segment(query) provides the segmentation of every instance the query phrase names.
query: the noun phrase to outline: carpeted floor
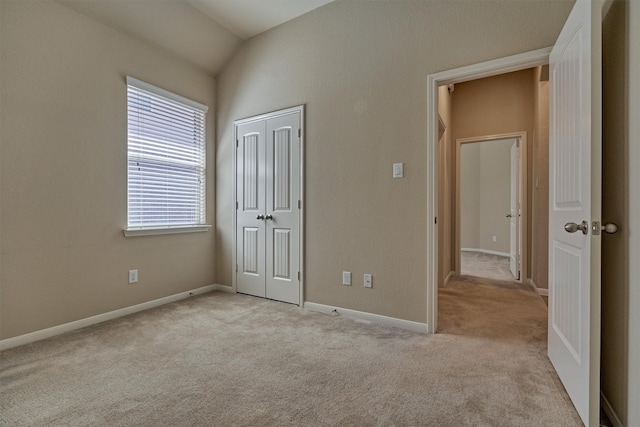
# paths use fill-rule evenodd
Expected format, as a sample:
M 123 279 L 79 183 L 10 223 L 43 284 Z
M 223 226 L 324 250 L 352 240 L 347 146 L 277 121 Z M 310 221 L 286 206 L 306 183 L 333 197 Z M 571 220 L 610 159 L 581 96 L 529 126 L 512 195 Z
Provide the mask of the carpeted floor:
M 534 292 L 487 284 L 473 284 L 462 278 L 451 282 L 440 294 L 440 334 L 426 335 L 302 310 L 291 305 L 239 295 L 210 293 L 0 353 L 1 426 L 414 426 L 571 426 L 582 425 L 546 356 L 546 306 Z
M 471 251 L 461 251 L 461 274 L 466 275 L 504 281 L 515 281 L 516 279 L 510 271 L 509 257 L 500 256 L 486 253 Z

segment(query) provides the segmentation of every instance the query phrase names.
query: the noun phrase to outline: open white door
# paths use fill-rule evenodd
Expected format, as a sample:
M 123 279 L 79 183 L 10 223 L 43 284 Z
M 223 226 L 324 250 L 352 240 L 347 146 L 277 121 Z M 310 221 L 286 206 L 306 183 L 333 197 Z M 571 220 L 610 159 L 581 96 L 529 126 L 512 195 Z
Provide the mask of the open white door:
M 550 55 L 550 202 L 549 225 L 549 293 L 548 355 L 585 425 L 597 426 L 599 422 L 600 288 L 600 236 L 593 233 L 592 223 L 600 220 L 601 206 L 601 1 L 578 0 L 575 5 Z
M 517 139 L 511 147 L 510 180 L 510 211 L 509 215 L 510 227 L 510 270 L 516 280 L 520 280 L 520 269 L 519 265 L 520 253 L 519 249 L 520 215 L 520 194 L 520 151 L 519 142 Z

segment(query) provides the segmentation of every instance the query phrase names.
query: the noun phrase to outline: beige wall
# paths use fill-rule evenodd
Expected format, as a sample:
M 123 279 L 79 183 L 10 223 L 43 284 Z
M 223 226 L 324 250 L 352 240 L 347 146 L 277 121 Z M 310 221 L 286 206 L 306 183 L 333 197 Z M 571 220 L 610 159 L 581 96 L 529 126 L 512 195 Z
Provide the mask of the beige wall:
M 221 74 L 218 81 L 217 218 L 217 275 L 219 283 L 232 285 L 233 255 L 233 120 L 298 104 L 307 104 L 305 151 L 305 300 L 421 322 L 427 319 L 426 269 L 427 259 L 427 228 L 434 220 L 427 217 L 426 182 L 426 98 L 428 74 L 552 45 L 571 7 L 572 2 L 505 1 L 491 2 L 409 1 L 337 1 L 247 41 Z M 405 162 L 405 179 L 391 179 L 391 169 L 393 162 Z M 346 287 L 339 284 L 342 270 L 353 271 L 356 286 Z M 374 274 L 373 290 L 359 285 L 365 272 Z
M 481 187 L 480 183 L 481 175 L 481 164 L 480 159 L 481 143 L 470 143 L 461 145 L 460 160 L 460 242 L 461 248 L 480 248 L 479 232 L 480 226 L 480 211 Z
M 532 238 L 531 245 L 532 249 L 531 258 L 532 264 L 531 279 L 538 288 L 548 289 L 548 229 L 549 207 L 549 95 L 548 66 L 543 67 L 537 67 L 533 74 L 534 110 L 534 122 L 532 172 L 533 181 L 532 186 L 533 191 L 532 198 Z
M 124 239 L 122 231 L 127 222 L 126 75 L 130 75 L 208 105 L 208 162 L 214 165 L 215 80 L 197 69 L 83 16 L 61 4 L 50 1 L 1 1 L 0 112 L 1 185 L 0 190 L 0 278 L 1 296 L 0 339 L 12 337 L 215 283 L 215 232 Z M 214 224 L 214 173 L 208 173 L 208 220 Z M 139 284 L 127 285 L 127 270 L 139 269 Z
M 531 167 L 532 149 L 531 138 L 533 134 L 534 104 L 532 82 L 533 68 L 520 71 L 457 84 L 453 93 L 452 112 L 454 125 L 453 132 L 453 139 L 478 137 L 516 132 L 526 132 L 528 141 L 527 164 L 527 182 L 531 184 Z M 528 214 L 530 218 L 531 196 L 531 185 L 528 190 L 529 196 L 527 202 Z M 531 223 L 527 228 L 527 241 L 531 242 Z M 530 272 L 530 252 L 526 263 L 528 272 Z M 455 229 L 453 233 L 455 239 Z
M 619 96 L 624 93 L 628 69 L 626 20 L 628 4 L 622 1 L 615 1 L 603 22 L 603 174 L 602 221 L 618 223 L 620 231 L 613 235 L 602 234 L 602 348 L 601 365 L 602 391 L 624 425 L 634 425 L 628 415 L 630 409 L 627 405 L 627 378 L 630 364 L 637 364 L 638 359 L 628 359 L 628 348 L 629 344 L 627 335 L 629 314 L 627 306 L 629 295 L 629 259 L 627 253 L 630 242 L 630 229 L 636 225 L 631 221 L 627 209 L 629 191 L 637 191 L 639 186 L 627 182 L 630 164 L 629 155 L 629 141 L 627 137 L 628 108 L 626 96 Z M 637 263 L 637 258 L 630 263 Z M 636 401 L 635 407 L 640 401 Z
M 452 219 L 451 208 L 451 179 L 450 181 L 452 145 L 451 134 L 453 124 L 451 118 L 451 96 L 447 86 L 442 86 L 438 88 L 438 111 L 439 117 L 443 122 L 444 130 L 440 137 L 438 151 L 439 155 L 438 170 L 438 280 L 439 286 L 444 286 L 446 278 L 452 270 L 451 265 L 451 223 Z
M 640 360 L 640 261 L 640 229 L 637 222 L 640 217 L 640 155 L 640 120 L 636 119 L 640 116 L 640 80 L 631 76 L 640 76 L 640 0 L 630 0 L 628 4 L 628 11 L 626 15 L 627 39 L 625 54 L 628 60 L 625 67 L 627 71 L 626 77 L 627 91 L 626 105 L 627 109 L 626 120 L 628 156 L 628 170 L 626 198 L 628 202 L 627 217 L 630 221 L 627 227 L 628 237 L 628 257 L 630 261 L 628 265 L 628 298 L 626 304 L 629 315 L 627 331 L 628 341 L 628 355 L 627 404 L 628 411 L 627 418 L 629 427 L 640 418 L 640 363 L 633 362 Z
M 510 211 L 511 152 L 511 148 L 515 140 L 506 140 L 490 141 L 461 144 L 461 166 L 460 170 L 461 182 L 461 248 L 479 249 L 508 254 L 510 250 L 510 221 L 506 216 Z M 493 243 L 493 236 L 497 238 Z

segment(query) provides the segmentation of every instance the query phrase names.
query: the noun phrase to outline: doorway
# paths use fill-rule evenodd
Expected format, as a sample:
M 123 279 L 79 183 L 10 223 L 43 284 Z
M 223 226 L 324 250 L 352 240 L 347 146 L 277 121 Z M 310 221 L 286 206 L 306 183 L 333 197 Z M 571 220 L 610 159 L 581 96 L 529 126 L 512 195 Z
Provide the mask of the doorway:
M 439 273 L 439 259 L 444 254 L 439 254 L 439 228 L 442 222 L 438 220 L 439 201 L 443 198 L 441 192 L 442 184 L 439 179 L 439 165 L 437 160 L 441 158 L 438 148 L 441 126 L 439 126 L 440 116 L 438 112 L 439 102 L 447 86 L 454 90 L 453 85 L 469 81 L 545 65 L 549 62 L 550 48 L 538 50 L 443 72 L 429 75 L 427 87 L 428 112 L 427 117 L 428 138 L 427 143 L 427 201 L 429 214 L 433 219 L 432 226 L 428 227 L 427 234 L 427 289 L 428 323 L 430 332 L 436 332 L 438 327 L 438 290 L 441 285 L 438 275 L 449 276 L 450 271 Z M 450 153 L 442 157 L 446 158 Z
M 456 188 L 455 200 L 456 271 L 457 275 L 465 275 L 503 281 L 522 281 L 522 260 L 527 246 L 525 230 L 527 218 L 526 192 L 527 188 L 525 184 L 527 165 L 527 132 L 512 133 L 461 139 L 456 140 Z

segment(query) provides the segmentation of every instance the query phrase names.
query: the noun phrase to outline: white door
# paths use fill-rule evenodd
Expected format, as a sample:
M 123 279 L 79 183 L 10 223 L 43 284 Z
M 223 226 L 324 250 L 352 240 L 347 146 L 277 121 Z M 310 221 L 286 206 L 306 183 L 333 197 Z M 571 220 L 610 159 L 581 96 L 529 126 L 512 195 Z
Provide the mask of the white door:
M 520 279 L 519 257 L 520 255 L 519 247 L 520 215 L 520 190 L 520 152 L 519 141 L 515 141 L 511 148 L 510 184 L 510 211 L 509 215 L 510 225 L 510 270 L 516 280 Z
M 236 162 L 237 179 L 236 240 L 236 284 L 238 292 L 296 304 L 300 304 L 300 197 L 301 191 L 300 168 L 301 161 L 300 148 L 301 111 L 296 111 L 285 114 L 276 113 L 236 122 L 237 151 Z
M 300 128 L 300 114 L 296 113 L 267 120 L 267 141 L 266 184 L 267 191 L 266 214 L 266 297 L 272 299 L 296 304 L 300 303 L 298 274 L 299 270 L 299 229 L 300 159 L 300 138 L 298 133 Z
M 244 124 L 237 126 L 237 167 L 237 194 L 236 227 L 237 275 L 236 280 L 238 292 L 265 297 L 265 267 L 266 263 L 265 250 L 266 246 L 265 235 L 266 225 L 264 219 L 266 201 L 265 170 L 266 158 L 265 123 L 259 121 Z
M 573 9 L 550 55 L 550 203 L 549 228 L 549 296 L 548 355 L 577 410 L 586 426 L 597 426 L 599 421 L 600 290 L 600 236 L 592 234 L 591 223 L 600 220 L 601 206 L 601 11 L 600 1 L 578 0 Z

